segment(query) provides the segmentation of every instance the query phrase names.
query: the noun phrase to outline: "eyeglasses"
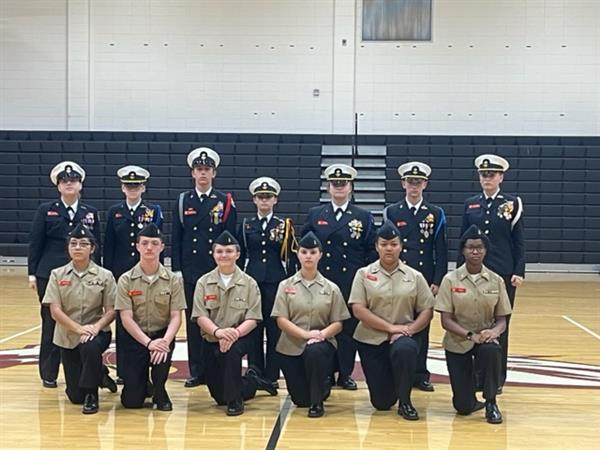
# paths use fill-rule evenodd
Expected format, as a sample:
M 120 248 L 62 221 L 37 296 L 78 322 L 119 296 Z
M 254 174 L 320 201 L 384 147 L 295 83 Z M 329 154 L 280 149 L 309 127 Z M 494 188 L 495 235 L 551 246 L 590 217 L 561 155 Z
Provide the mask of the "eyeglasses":
M 75 248 L 79 247 L 84 249 L 90 247 L 92 244 L 89 242 L 84 242 L 73 241 L 69 242 L 69 248 Z
M 469 252 L 474 252 L 476 251 L 480 253 L 484 251 L 485 250 L 485 246 L 464 246 L 464 249 L 468 251 Z

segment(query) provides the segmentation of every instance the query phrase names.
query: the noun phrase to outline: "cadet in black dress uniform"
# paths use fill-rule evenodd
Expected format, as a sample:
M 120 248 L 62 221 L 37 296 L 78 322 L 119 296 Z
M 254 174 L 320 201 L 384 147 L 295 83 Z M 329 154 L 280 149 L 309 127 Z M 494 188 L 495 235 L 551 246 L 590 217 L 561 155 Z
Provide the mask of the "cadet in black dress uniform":
M 338 285 L 346 302 L 348 301 L 352 281 L 357 270 L 377 258 L 374 247 L 375 233 L 374 219 L 372 214 L 366 210 L 351 204 L 352 182 L 358 173 L 355 169 L 344 164 L 333 164 L 324 171 L 328 182 L 328 191 L 331 196 L 331 203 L 311 208 L 306 219 L 301 235 L 303 236 L 312 230 L 323 245 L 323 256 L 319 264 L 319 270 L 324 276 Z M 358 321 L 352 317 L 343 323 L 343 330 L 337 337 L 338 344 L 337 363 L 339 371 L 338 386 L 350 390 L 356 390 L 357 386 L 351 375 L 354 368 L 356 345 L 352 337 Z
M 85 170 L 73 161 L 63 161 L 55 166 L 50 173 L 50 179 L 57 187 L 60 194 L 60 200 L 43 203 L 38 207 L 33 220 L 30 236 L 28 262 L 29 287 L 37 291 L 40 304 L 44 297 L 51 271 L 68 263 L 69 259 L 65 244 L 65 240 L 78 224 L 82 223 L 88 227 L 94 235 L 97 243 L 93 257 L 96 263 L 100 264 L 100 227 L 97 209 L 80 201 L 80 194 L 85 176 Z M 60 364 L 60 350 L 53 342 L 55 323 L 48 306 L 41 305 L 42 328 L 39 361 L 39 373 L 44 387 L 55 388 Z
M 402 248 L 400 231 L 388 219 L 378 231 L 376 244 L 379 260 L 358 270 L 353 282 L 350 301 L 354 314 L 360 321 L 353 337 L 358 341 L 360 357 L 372 404 L 377 410 L 386 410 L 399 402 L 397 413 L 407 420 L 418 420 L 419 416 L 411 401 L 411 392 L 416 371 L 417 358 L 421 347 L 419 332 L 429 324 L 433 315 L 434 298 L 428 283 L 420 272 L 402 263 L 399 258 Z
M 277 385 L 280 370 L 275 349 L 280 333 L 275 320 L 270 317 L 279 283 L 294 271 L 295 252 L 296 247 L 293 224 L 290 218 L 280 218 L 274 215 L 273 209 L 277 203 L 281 188 L 277 181 L 269 177 L 260 177 L 250 182 L 249 189 L 258 213 L 249 219 L 244 219 L 238 231 L 238 240 L 241 245 L 241 255 L 238 261 L 239 266 L 257 282 L 260 289 L 263 321 L 258 323 L 252 334 L 254 341 L 248 352 L 248 363 L 257 369 L 263 377 Z M 266 363 L 263 344 L 263 337 L 265 329 L 267 338 L 266 353 Z
M 121 182 L 121 188 L 126 200 L 113 206 L 108 210 L 103 257 L 104 267 L 112 272 L 116 280 L 125 272 L 131 269 L 140 259 L 139 254 L 136 249 L 137 235 L 140 230 L 149 223 L 154 223 L 161 229 L 163 216 L 160 206 L 149 203 L 141 198 L 146 189 L 146 184 L 150 176 L 149 171 L 137 166 L 130 165 L 121 168 L 116 172 Z M 119 316 L 117 316 L 116 325 L 117 357 L 117 371 L 118 377 L 117 382 L 122 382 L 119 367 L 123 364 L 122 355 L 118 351 L 118 342 L 123 332 L 122 324 Z
M 401 260 L 406 264 L 422 273 L 430 287 L 433 294 L 436 295 L 442 279 L 447 271 L 448 263 L 447 248 L 446 217 L 443 209 L 426 201 L 423 197 L 423 192 L 427 187 L 431 169 L 428 165 L 420 162 L 408 162 L 398 167 L 398 172 L 401 177 L 402 186 L 406 192 L 405 199 L 385 208 L 383 214 L 384 220 L 389 219 L 398 227 L 403 237 L 403 248 L 401 256 Z M 415 379 L 415 386 L 424 391 L 433 391 L 434 387 L 430 382 L 430 373 L 427 369 L 427 356 L 429 344 L 429 325 L 420 332 L 421 336 L 420 343 L 421 347 L 417 363 L 417 371 Z
M 213 254 L 217 267 L 198 280 L 195 291 L 192 318 L 196 319 L 205 341 L 203 355 L 205 359 L 206 382 L 211 395 L 219 405 L 227 405 L 226 414 L 230 416 L 241 415 L 244 411 L 244 401 L 255 397 L 257 389 L 263 389 L 273 395 L 277 395 L 277 389 L 268 381 L 261 378 L 255 368 L 250 365 L 244 377 L 241 373 L 243 357 L 248 351 L 253 342 L 249 335 L 255 328 L 258 321 L 262 320 L 260 291 L 256 282 L 235 264 L 240 256 L 240 244 L 230 232 L 224 231 L 213 243 Z
M 194 189 L 183 192 L 178 197 L 173 213 L 172 234 L 172 269 L 183 276 L 186 301 L 187 340 L 190 377 L 185 383 L 185 387 L 193 387 L 204 383 L 204 370 L 202 352 L 202 339 L 199 328 L 190 319 L 193 303 L 193 294 L 197 280 L 216 266 L 212 254 L 212 246 L 215 240 L 225 229 L 231 233 L 236 234 L 236 206 L 230 193 L 225 194 L 213 188 L 213 181 L 216 175 L 220 160 L 218 153 L 208 147 L 200 147 L 188 153 L 187 162 L 191 170 L 191 174 L 195 181 Z
M 332 370 L 337 343 L 335 337 L 342 329 L 342 322 L 350 317 L 348 310 L 339 288 L 332 282 L 326 279 L 318 270 L 318 263 L 322 255 L 321 244 L 313 232 L 308 232 L 299 243 L 298 258 L 302 268 L 294 275 L 280 283 L 272 315 L 283 332 L 277 344 L 288 391 L 294 403 L 301 407 L 308 407 L 308 417 L 314 418 L 323 416 L 325 411 L 323 403 L 329 395 L 331 388 L 328 377 Z
M 461 234 L 465 232 L 471 225 L 477 225 L 490 241 L 490 248 L 485 257 L 484 265 L 504 279 L 511 307 L 514 307 L 516 288 L 523 283 L 525 272 L 525 249 L 523 215 L 523 204 L 520 197 L 510 195 L 502 191 L 500 186 L 504 178 L 504 174 L 509 168 L 508 161 L 497 155 L 485 154 L 475 158 L 475 165 L 479 172 L 479 177 L 483 192 L 465 200 Z M 503 352 L 501 380 L 499 391 L 500 393 L 506 379 L 507 370 L 508 340 L 510 314 L 506 318 L 506 331 L 499 337 Z M 464 262 L 464 257 L 459 253 L 458 266 Z
M 446 332 L 443 341 L 453 394 L 453 405 L 459 414 L 466 415 L 485 407 L 487 422 L 494 424 L 502 423 L 502 415 L 496 403 L 496 397 L 500 379 L 502 350 L 499 341 L 499 337 L 506 327 L 506 317 L 512 312 L 503 279 L 482 264 L 490 244 L 487 237 L 474 224 L 461 236 L 460 249 L 466 263 L 444 277 L 436 301 L 435 309 L 441 313 L 442 325 Z M 479 368 L 485 404 L 477 401 L 474 379 L 474 361 Z
M 83 414 L 92 414 L 97 412 L 99 407 L 98 390 L 103 378 L 102 354 L 108 347 L 111 341 L 110 323 L 115 319 L 114 304 L 116 292 L 116 284 L 113 275 L 107 270 L 96 265 L 90 258 L 95 249 L 95 236 L 83 224 L 78 224 L 67 240 L 68 250 L 71 260 L 68 264 L 53 270 L 46 291 L 43 304 L 49 306 L 52 316 L 56 321 L 54 336 L 54 343 L 60 348 L 66 384 L 66 394 L 72 403 L 83 404 L 82 410 Z

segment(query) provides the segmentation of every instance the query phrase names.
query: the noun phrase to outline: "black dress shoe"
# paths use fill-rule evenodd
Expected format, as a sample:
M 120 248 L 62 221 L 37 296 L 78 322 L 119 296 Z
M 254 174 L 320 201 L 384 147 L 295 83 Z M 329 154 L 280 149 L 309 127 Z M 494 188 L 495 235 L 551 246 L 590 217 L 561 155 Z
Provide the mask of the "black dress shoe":
M 46 379 L 42 380 L 42 384 L 44 388 L 57 388 L 57 381 L 55 380 L 44 380 Z
M 153 402 L 156 406 L 156 409 L 160 411 L 172 411 L 173 407 L 169 397 L 167 395 L 166 398 L 160 399 L 153 398 Z
M 415 384 L 416 388 L 422 391 L 429 392 L 434 392 L 434 386 L 428 381 L 426 379 Z
M 227 416 L 237 416 L 243 414 L 244 410 L 244 405 L 242 400 L 234 400 L 229 402 L 228 403 L 226 412 Z
M 349 390 L 353 390 L 351 391 L 357 390 L 357 385 L 355 381 L 349 376 L 345 377 L 340 376 L 337 382 L 337 386 L 341 387 L 342 389 Z
M 116 384 L 119 385 L 124 385 L 124 381 L 121 377 L 117 377 L 116 380 Z
M 271 385 L 276 389 L 279 389 L 280 385 L 279 386 L 278 380 L 274 380 L 276 381 L 270 381 Z
M 488 423 L 493 424 L 500 424 L 503 420 L 502 415 L 496 403 L 494 402 L 485 402 L 486 415 L 486 419 Z
M 255 369 L 249 368 L 246 372 L 245 376 L 251 379 L 256 383 L 258 390 L 263 390 L 267 392 L 273 396 L 278 394 L 277 388 L 275 388 L 271 382 L 260 377 Z
M 97 413 L 99 408 L 98 405 L 98 400 L 97 395 L 93 394 L 86 394 L 85 396 L 84 403 L 82 409 L 82 413 L 85 414 L 93 414 Z
M 410 420 L 412 421 L 419 420 L 419 416 L 418 413 L 414 407 L 409 403 L 400 403 L 399 407 L 398 408 L 398 415 L 402 416 L 405 420 Z
M 116 393 L 117 391 L 117 385 L 115 381 L 106 373 L 104 373 L 99 387 L 107 389 L 112 393 Z
M 314 404 L 309 407 L 308 412 L 308 417 L 311 418 L 315 418 L 322 417 L 324 414 L 324 408 L 323 403 L 318 403 L 320 404 Z
M 500 385 L 497 387 L 496 394 L 497 395 L 502 395 L 503 391 L 503 387 L 504 386 Z
M 196 387 L 205 383 L 204 377 L 190 377 L 185 381 L 184 386 L 184 387 L 189 388 Z

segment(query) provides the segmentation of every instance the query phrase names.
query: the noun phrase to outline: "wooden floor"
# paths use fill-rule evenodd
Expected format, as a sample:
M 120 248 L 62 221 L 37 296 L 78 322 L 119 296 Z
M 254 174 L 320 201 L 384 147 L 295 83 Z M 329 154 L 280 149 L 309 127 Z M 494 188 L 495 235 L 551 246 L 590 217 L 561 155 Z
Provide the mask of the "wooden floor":
M 61 373 L 59 389 L 42 389 L 37 373 L 37 345 L 39 337 L 39 308 L 34 293 L 26 289 L 26 277 L 23 269 L 0 268 L 0 448 L 87 449 L 137 448 L 154 449 L 261 449 L 265 448 L 354 449 L 531 449 L 574 448 L 579 450 L 600 448 L 600 278 L 596 276 L 579 281 L 567 276 L 563 282 L 551 276 L 542 281 L 528 281 L 517 293 L 517 305 L 511 328 L 511 353 L 509 383 L 498 402 L 506 421 L 496 427 L 486 423 L 481 412 L 469 417 L 456 416 L 451 405 L 451 392 L 447 383 L 443 353 L 439 348 L 442 334 L 437 316 L 432 327 L 430 361 L 436 388 L 434 393 L 413 392 L 413 402 L 422 417 L 418 422 L 407 422 L 398 417 L 395 411 L 375 412 L 370 404 L 364 381 L 357 392 L 335 390 L 326 405 L 326 416 L 321 419 L 307 419 L 305 410 L 291 405 L 284 388 L 278 397 L 262 395 L 247 403 L 244 416 L 229 418 L 212 401 L 205 387 L 186 390 L 183 386 L 183 360 L 178 374 L 176 363 L 168 388 L 175 410 L 167 414 L 147 409 L 132 411 L 121 408 L 118 395 L 102 391 L 100 413 L 84 417 L 78 407 L 66 401 Z M 186 348 L 183 341 L 178 347 L 179 354 Z

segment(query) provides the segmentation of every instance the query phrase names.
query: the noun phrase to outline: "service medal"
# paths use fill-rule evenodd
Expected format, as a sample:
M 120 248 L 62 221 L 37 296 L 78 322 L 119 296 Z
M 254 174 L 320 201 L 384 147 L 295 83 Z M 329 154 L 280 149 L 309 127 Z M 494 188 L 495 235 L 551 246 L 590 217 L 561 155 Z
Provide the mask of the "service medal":
M 350 221 L 348 225 L 348 226 L 350 230 L 350 234 L 351 238 L 356 239 L 360 239 L 361 235 L 363 231 L 363 225 L 361 221 L 357 219 L 353 219 L 355 220 Z

